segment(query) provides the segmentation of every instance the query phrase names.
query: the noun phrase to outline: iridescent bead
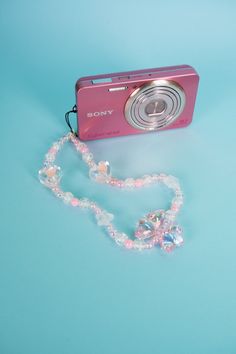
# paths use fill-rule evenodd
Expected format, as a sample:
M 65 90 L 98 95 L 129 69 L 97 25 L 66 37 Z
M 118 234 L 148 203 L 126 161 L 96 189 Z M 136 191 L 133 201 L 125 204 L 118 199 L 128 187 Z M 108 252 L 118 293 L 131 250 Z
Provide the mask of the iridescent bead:
M 135 237 L 141 240 L 152 237 L 154 234 L 154 227 L 153 223 L 149 221 L 145 218 L 139 221 L 137 229 L 135 231 Z
M 172 251 L 175 247 L 174 241 L 174 237 L 173 234 L 167 233 L 163 235 L 163 237 L 161 241 L 161 247 L 164 251 L 168 252 Z
M 168 252 L 172 250 L 177 246 L 178 247 L 182 245 L 183 243 L 182 230 L 180 226 L 178 225 L 173 225 L 168 232 L 164 233 L 164 234 L 161 241 L 161 248 Z
M 174 236 L 174 244 L 179 247 L 180 246 L 182 245 L 184 241 L 183 238 L 182 233 L 183 233 L 182 229 L 179 225 L 176 225 L 172 226 L 172 227 L 170 231 Z

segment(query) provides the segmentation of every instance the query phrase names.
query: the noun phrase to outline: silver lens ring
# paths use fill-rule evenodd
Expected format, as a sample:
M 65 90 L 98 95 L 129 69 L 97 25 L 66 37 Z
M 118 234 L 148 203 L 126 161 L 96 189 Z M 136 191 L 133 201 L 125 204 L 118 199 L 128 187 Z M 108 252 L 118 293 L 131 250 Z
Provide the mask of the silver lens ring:
M 147 130 L 158 130 L 167 126 L 177 119 L 177 118 L 182 112 L 185 106 L 186 97 L 183 89 L 180 85 L 173 81 L 165 80 L 156 80 L 142 86 L 133 92 L 128 99 L 125 105 L 125 118 L 129 124 L 138 129 Z

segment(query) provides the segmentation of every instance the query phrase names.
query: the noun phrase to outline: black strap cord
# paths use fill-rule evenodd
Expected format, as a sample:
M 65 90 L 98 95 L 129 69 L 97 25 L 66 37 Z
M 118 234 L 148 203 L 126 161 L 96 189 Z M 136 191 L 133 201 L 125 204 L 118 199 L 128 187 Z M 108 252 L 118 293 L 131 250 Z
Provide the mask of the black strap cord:
M 65 113 L 65 120 L 71 132 L 72 133 L 76 135 L 77 137 L 78 135 L 73 129 L 70 123 L 70 119 L 69 117 L 71 113 L 75 113 L 77 112 L 77 108 L 76 103 L 71 110 Z

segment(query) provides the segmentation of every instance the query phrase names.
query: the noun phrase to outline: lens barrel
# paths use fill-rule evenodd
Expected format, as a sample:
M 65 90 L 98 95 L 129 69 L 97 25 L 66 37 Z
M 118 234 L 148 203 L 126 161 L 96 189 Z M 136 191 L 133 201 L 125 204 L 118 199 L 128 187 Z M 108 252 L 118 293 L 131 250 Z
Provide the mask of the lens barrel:
M 185 106 L 186 97 L 183 88 L 176 82 L 168 80 L 156 80 L 146 84 L 135 90 L 128 99 L 125 105 L 125 117 L 129 124 L 138 129 L 147 130 L 158 130 L 163 128 L 175 121 L 182 112 Z

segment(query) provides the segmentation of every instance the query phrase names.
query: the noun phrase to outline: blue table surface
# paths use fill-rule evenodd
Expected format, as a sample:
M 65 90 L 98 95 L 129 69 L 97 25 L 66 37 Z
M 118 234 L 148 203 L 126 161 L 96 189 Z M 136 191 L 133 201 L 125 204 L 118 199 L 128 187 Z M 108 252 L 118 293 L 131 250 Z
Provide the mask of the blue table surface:
M 1 211 L 0 234 L 0 354 L 142 354 L 146 353 L 175 354 L 236 354 L 236 285 L 235 281 L 236 259 L 235 152 L 236 108 L 235 70 L 236 48 L 236 1 L 177 1 L 101 1 L 3 0 L 0 6 L 0 43 L 1 49 L 0 84 L 1 154 L 0 195 Z M 116 246 L 96 224 L 91 213 L 66 206 L 38 182 L 37 173 L 42 164 L 43 157 L 51 143 L 67 132 L 63 113 L 75 104 L 74 85 L 80 76 L 165 66 L 189 63 L 196 68 L 200 76 L 200 84 L 192 125 L 183 129 L 88 142 L 96 160 L 109 160 L 115 176 L 122 178 L 162 172 L 175 175 L 180 179 L 185 194 L 185 203 L 178 220 L 185 230 L 185 246 L 165 256 L 158 248 L 145 252 L 130 252 Z M 92 198 L 115 215 L 115 224 L 121 230 L 131 234 L 137 220 L 150 210 L 168 207 L 170 193 L 156 186 L 141 190 L 123 191 L 99 185 L 89 180 L 86 167 L 69 144 L 58 158 L 64 170 L 63 186 L 77 195 Z

